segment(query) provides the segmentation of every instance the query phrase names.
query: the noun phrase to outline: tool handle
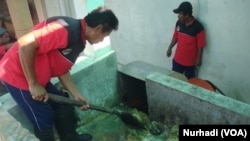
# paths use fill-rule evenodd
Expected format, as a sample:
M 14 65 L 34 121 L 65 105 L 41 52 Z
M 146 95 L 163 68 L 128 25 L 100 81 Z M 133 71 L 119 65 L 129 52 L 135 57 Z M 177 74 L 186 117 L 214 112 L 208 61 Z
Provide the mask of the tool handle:
M 75 100 L 61 96 L 49 93 L 48 92 L 49 100 L 50 100 L 58 103 L 71 105 L 74 106 L 82 106 L 86 104 L 84 102 Z M 91 104 L 89 104 L 89 109 L 96 110 L 102 112 L 110 113 L 112 114 L 116 114 L 116 111 L 112 110 L 112 109 L 99 106 Z

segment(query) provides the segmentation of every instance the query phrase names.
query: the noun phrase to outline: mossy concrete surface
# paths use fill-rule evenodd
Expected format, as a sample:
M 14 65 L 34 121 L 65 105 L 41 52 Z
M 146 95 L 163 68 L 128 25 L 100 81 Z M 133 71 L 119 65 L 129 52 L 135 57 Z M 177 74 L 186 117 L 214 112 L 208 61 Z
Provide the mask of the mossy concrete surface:
M 159 67 L 156 66 L 146 62 L 140 61 L 136 61 L 132 62 L 119 68 L 118 68 L 120 72 L 121 72 L 130 76 L 138 79 L 141 80 L 145 81 L 146 77 L 147 76 L 153 72 L 160 72 L 166 74 L 171 74 L 172 72 L 172 71 Z
M 163 122 L 170 126 L 174 124 L 250 124 L 250 105 L 225 96 L 218 93 L 212 92 L 194 85 L 188 83 L 174 78 L 161 73 L 155 72 L 146 77 L 146 87 L 149 109 L 149 116 L 154 120 Z
M 94 118 L 93 119 L 93 120 L 85 125 L 78 128 L 77 131 L 79 133 L 90 133 L 94 136 L 93 137 L 92 141 L 164 141 L 168 138 L 169 134 L 167 133 L 169 133 L 165 128 L 163 131 L 160 135 L 155 135 L 151 133 L 148 129 L 142 129 L 133 127 L 135 126 L 130 126 L 126 124 L 116 115 L 114 115 L 102 113 L 98 116 Z M 119 106 L 118 106 L 114 108 L 119 108 Z
M 77 87 L 82 94 L 88 99 L 89 103 L 105 107 L 111 107 L 118 103 L 117 82 L 117 67 L 116 56 L 115 51 L 110 50 L 110 51 L 102 55 L 97 58 L 89 58 L 79 62 L 73 67 L 71 72 L 72 74 L 72 78 Z M 94 119 L 92 118 L 96 116 L 101 113 L 100 112 L 91 110 L 85 111 L 81 111 L 76 108 L 80 118 L 81 124 L 83 124 L 88 121 Z
M 71 72 L 72 74 L 73 80 L 79 90 L 88 100 L 92 104 L 112 108 L 117 108 L 116 106 L 120 104 L 119 96 L 118 91 L 118 76 L 116 57 L 116 53 L 112 50 L 96 58 L 89 58 L 79 62 L 73 67 Z M 82 111 L 76 108 L 78 114 L 79 120 L 77 131 L 79 133 L 91 133 L 93 136 L 93 141 L 135 141 L 140 140 L 151 141 L 151 140 L 158 141 L 164 141 L 167 137 L 167 131 L 157 136 L 150 134 L 149 131 L 143 130 L 138 130 L 131 128 L 121 121 L 118 115 L 103 113 L 98 111 L 90 110 L 86 111 Z

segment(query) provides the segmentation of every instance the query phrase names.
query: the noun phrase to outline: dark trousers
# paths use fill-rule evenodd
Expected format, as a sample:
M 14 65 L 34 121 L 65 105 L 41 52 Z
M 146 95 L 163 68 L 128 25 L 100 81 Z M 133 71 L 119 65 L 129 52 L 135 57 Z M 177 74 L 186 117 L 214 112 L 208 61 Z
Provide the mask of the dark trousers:
M 7 83 L 3 82 L 9 92 L 13 98 L 23 111 L 29 120 L 32 122 L 33 126 L 41 131 L 46 130 L 53 128 L 54 116 L 54 110 L 60 109 L 63 108 L 63 105 L 49 101 L 45 102 L 41 101 L 33 100 L 29 91 L 20 89 L 12 86 Z M 57 95 L 61 95 L 60 91 L 51 83 L 50 82 L 46 85 L 45 89 L 46 87 L 47 92 L 52 93 Z
M 184 66 L 178 63 L 173 59 L 172 66 L 172 70 L 183 74 L 189 79 L 195 77 L 195 66 Z

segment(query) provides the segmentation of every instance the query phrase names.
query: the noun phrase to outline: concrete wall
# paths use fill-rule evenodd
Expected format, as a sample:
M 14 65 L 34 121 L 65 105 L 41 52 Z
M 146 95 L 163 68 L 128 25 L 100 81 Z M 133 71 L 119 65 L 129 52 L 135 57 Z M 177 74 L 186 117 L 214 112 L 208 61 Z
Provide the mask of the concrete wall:
M 209 90 L 201 88 L 198 86 L 193 85 L 183 80 L 173 76 L 173 72 L 162 69 L 159 67 L 151 65 L 145 62 L 137 61 L 123 66 L 119 69 L 120 75 L 122 81 L 119 83 L 122 91 L 118 93 L 123 95 L 125 99 L 122 99 L 129 105 L 142 100 L 146 97 L 145 105 L 131 105 L 135 108 L 142 111 L 141 106 L 146 106 L 148 111 L 146 111 L 149 115 L 151 120 L 159 121 L 163 123 L 168 127 L 171 127 L 176 124 L 246 124 L 250 124 L 250 113 L 249 111 L 250 105 Z
M 249 49 L 250 40 L 248 39 L 250 32 L 250 28 L 248 28 L 249 19 L 248 16 L 248 8 L 250 5 L 250 1 L 244 0 L 222 0 L 218 1 L 202 0 L 190 0 L 194 8 L 194 15 L 203 23 L 207 33 L 207 45 L 204 51 L 203 64 L 199 71 L 199 77 L 209 80 L 222 90 L 226 94 L 230 97 L 240 100 L 247 103 L 250 103 L 250 97 L 248 93 L 250 90 L 250 76 L 248 73 L 247 64 L 244 63 L 249 59 L 250 47 Z M 178 16 L 171 11 L 176 8 L 182 0 L 125 0 L 105 0 L 105 5 L 113 9 L 119 18 L 120 23 L 118 31 L 111 35 L 111 46 L 117 53 L 118 64 L 124 65 L 139 60 L 154 64 L 160 67 L 171 69 L 171 58 L 167 58 L 165 54 L 173 33 L 173 29 Z
M 101 54 L 96 58 L 91 58 L 85 59 L 81 61 L 76 64 L 71 72 L 73 75 L 72 77 L 77 87 L 82 94 L 87 98 L 90 103 L 106 107 L 111 107 L 117 104 L 119 96 L 118 97 L 117 86 L 117 67 L 116 56 L 115 52 L 111 50 L 101 55 Z M 95 116 L 101 113 L 91 110 L 84 112 L 78 110 L 81 123 L 84 123 L 88 121 L 93 119 L 93 117 L 97 117 Z
M 147 78 L 145 82 L 146 86 L 148 102 L 149 110 L 149 115 L 153 120 L 160 121 L 171 127 L 172 125 L 177 124 L 235 124 L 233 125 L 242 124 L 250 124 L 250 112 L 248 112 L 250 105 L 231 98 L 226 97 L 220 94 L 209 91 L 168 76 L 164 74 L 160 73 L 151 73 Z
M 111 107 L 119 102 L 119 97 L 117 89 L 117 63 L 116 54 L 114 50 L 107 50 L 111 48 L 107 46 L 106 50 L 98 50 L 96 53 L 97 56 L 93 58 L 84 56 L 80 56 L 75 63 L 72 68 L 70 72 L 72 76 L 72 78 L 78 89 L 88 100 L 91 104 L 96 105 L 107 107 Z M 99 111 L 91 110 L 84 112 L 76 108 L 80 120 L 79 124 L 83 124 L 91 120 L 95 117 L 101 113 Z M 52 78 L 52 82 L 56 84 L 58 88 L 62 87 L 61 83 L 57 83 L 60 81 L 56 78 Z

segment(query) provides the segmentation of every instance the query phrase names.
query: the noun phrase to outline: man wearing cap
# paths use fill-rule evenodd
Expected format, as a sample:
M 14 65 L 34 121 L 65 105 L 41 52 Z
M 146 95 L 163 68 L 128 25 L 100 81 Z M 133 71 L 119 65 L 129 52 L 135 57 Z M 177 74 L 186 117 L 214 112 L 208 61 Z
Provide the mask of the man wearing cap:
M 174 55 L 172 67 L 172 70 L 177 72 L 182 73 L 189 79 L 195 77 L 195 69 L 200 66 L 201 66 L 202 62 L 202 57 L 203 49 L 206 45 L 205 40 L 205 31 L 203 25 L 196 19 L 192 16 L 192 7 L 191 3 L 186 1 L 181 3 L 178 8 L 173 10 L 174 13 L 178 14 L 178 20 L 175 27 L 173 36 L 170 44 L 166 53 L 168 57 L 170 57 L 172 53 L 172 49 L 177 43 L 177 47 Z

